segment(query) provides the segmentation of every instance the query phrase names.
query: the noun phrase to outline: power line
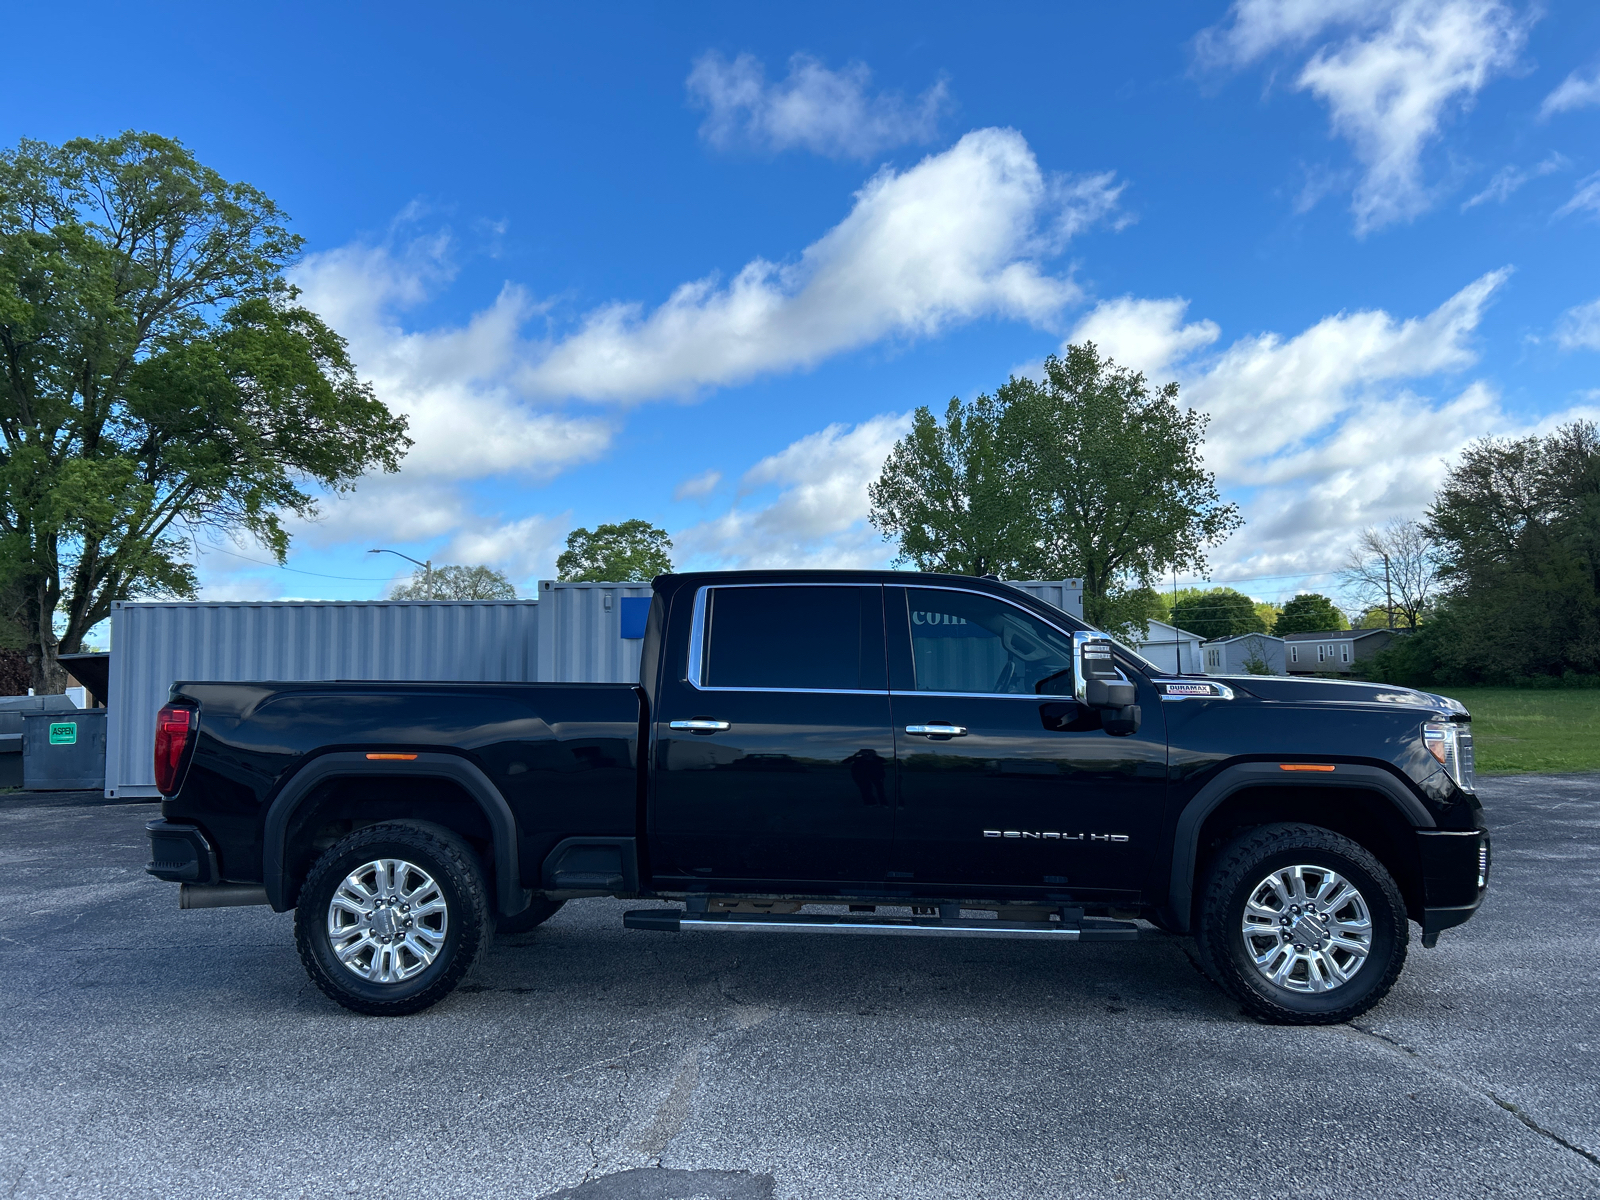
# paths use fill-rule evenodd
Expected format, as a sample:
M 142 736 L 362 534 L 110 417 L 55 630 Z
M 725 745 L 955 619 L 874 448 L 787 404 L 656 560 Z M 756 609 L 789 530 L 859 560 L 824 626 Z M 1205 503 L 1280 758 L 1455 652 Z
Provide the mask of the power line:
M 291 568 L 284 565 L 255 559 L 214 545 L 208 545 L 202 552 L 213 552 L 222 553 L 249 562 L 281 570 L 335 580 L 369 582 L 388 582 L 390 577 L 351 577 L 308 571 L 303 569 Z

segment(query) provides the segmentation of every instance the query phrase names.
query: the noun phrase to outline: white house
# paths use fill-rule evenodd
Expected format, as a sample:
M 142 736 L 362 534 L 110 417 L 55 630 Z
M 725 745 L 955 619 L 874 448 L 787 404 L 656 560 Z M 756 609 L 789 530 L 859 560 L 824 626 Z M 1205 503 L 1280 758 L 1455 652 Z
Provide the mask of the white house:
M 1247 633 L 1205 642 L 1202 647 L 1202 671 L 1209 675 L 1238 675 L 1261 672 L 1260 666 L 1264 664 L 1266 673 L 1280 675 L 1286 674 L 1285 645 L 1284 639 L 1263 633 Z
M 1135 638 L 1130 644 L 1140 654 L 1166 672 L 1197 674 L 1203 673 L 1202 662 L 1202 640 L 1199 635 L 1175 627 L 1165 622 L 1151 620 L 1144 638 Z

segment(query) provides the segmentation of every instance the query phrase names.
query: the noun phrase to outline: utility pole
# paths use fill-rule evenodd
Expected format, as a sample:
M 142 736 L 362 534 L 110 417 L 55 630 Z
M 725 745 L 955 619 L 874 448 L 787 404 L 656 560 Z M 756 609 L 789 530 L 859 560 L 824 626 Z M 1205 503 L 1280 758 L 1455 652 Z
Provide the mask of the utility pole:
M 1175 666 L 1177 675 L 1182 675 L 1181 658 L 1181 642 L 1175 622 L 1168 621 L 1174 631 Z M 1177 579 L 1175 568 L 1173 574 L 1173 604 L 1174 608 L 1177 601 Z M 1169 609 L 1169 617 L 1174 615 Z
M 1394 625 L 1393 605 L 1390 572 L 1390 558 L 1386 552 L 1383 556 L 1385 567 L 1385 579 L 1387 628 L 1393 631 Z
M 417 560 L 400 552 L 383 548 L 376 548 L 368 551 L 370 553 L 390 553 L 407 560 L 424 569 L 424 585 L 427 599 L 431 601 L 435 598 L 432 585 L 431 558 L 425 562 Z

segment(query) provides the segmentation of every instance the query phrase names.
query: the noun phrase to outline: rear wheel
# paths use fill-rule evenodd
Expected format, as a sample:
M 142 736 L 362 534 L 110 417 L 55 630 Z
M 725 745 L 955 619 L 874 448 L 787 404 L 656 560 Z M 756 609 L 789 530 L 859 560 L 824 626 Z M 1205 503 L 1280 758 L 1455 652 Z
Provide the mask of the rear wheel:
M 395 822 L 362 828 L 331 847 L 313 865 L 301 890 L 295 919 L 297 945 L 308 974 L 322 991 L 345 1008 L 368 1015 L 402 1015 L 423 1010 L 445 997 L 480 959 L 489 942 L 492 925 L 483 871 L 465 841 L 440 826 Z
M 1404 965 L 1409 935 L 1404 905 L 1395 881 L 1375 856 L 1352 840 L 1316 826 L 1272 825 L 1249 831 L 1228 846 L 1214 860 L 1202 893 L 1196 935 L 1201 961 L 1208 974 L 1258 1020 L 1285 1024 L 1333 1024 L 1353 1019 L 1377 1004 L 1389 991 Z

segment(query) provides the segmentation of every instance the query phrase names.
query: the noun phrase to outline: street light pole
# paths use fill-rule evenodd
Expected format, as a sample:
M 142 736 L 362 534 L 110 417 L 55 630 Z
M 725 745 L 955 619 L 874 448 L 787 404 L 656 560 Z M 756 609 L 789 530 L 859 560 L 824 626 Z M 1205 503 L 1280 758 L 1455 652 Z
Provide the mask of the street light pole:
M 390 553 L 407 560 L 424 569 L 425 577 L 424 581 L 426 597 L 430 601 L 434 599 L 431 574 L 431 559 L 425 562 L 417 560 L 400 552 L 384 548 L 369 549 L 368 553 Z

